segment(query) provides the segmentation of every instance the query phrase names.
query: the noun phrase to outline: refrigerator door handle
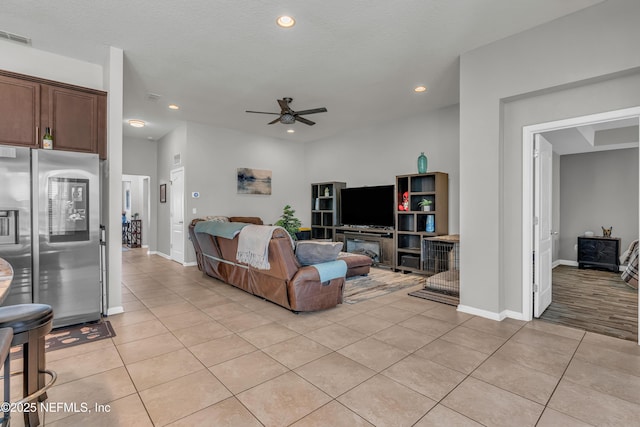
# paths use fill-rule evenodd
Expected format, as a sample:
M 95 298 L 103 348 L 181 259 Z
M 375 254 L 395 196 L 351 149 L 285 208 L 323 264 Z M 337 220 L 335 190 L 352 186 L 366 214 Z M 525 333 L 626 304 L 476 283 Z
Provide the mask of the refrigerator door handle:
M 31 226 L 31 236 L 32 252 L 33 256 L 31 257 L 32 265 L 32 296 L 33 302 L 39 302 L 40 257 L 39 258 L 40 248 L 40 242 L 38 216 L 40 202 L 39 201 L 39 175 L 38 154 L 38 150 L 31 150 L 32 164 L 31 163 L 32 173 L 32 178 L 31 201 L 32 205 Z

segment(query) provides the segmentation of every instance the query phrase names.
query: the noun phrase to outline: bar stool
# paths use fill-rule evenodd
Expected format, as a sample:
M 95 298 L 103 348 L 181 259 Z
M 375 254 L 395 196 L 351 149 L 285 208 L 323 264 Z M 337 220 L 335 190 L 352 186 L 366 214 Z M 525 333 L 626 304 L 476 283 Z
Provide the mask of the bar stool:
M 0 360 L 4 365 L 4 392 L 3 397 L 5 405 L 3 409 L 3 416 L 0 420 L 0 425 L 4 427 L 9 425 L 10 415 L 10 405 L 10 353 L 9 355 L 12 340 L 13 338 L 13 330 L 10 328 L 2 328 L 0 331 Z
M 11 346 L 22 345 L 23 353 L 23 399 L 17 402 L 18 406 L 34 401 L 42 402 L 47 399 L 46 391 L 55 383 L 57 376 L 55 372 L 46 369 L 45 362 L 45 336 L 52 330 L 53 311 L 51 306 L 43 304 L 20 304 L 0 307 L 0 328 L 13 328 L 13 337 L 11 341 Z M 40 425 L 38 411 L 24 412 L 24 424 L 28 427 L 32 427 Z M 45 383 L 45 373 L 51 377 L 50 383 Z

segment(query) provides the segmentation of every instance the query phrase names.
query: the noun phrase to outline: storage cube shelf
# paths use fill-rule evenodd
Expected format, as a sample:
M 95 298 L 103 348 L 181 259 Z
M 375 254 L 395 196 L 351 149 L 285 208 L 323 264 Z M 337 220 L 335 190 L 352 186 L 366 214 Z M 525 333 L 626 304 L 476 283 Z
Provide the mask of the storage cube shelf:
M 338 223 L 340 218 L 339 213 L 340 202 L 339 198 L 341 189 L 346 187 L 346 184 L 342 182 L 328 182 L 324 183 L 315 183 L 311 185 L 311 239 L 334 239 L 335 227 Z
M 423 264 L 420 260 L 422 238 L 448 234 L 448 174 L 439 172 L 423 174 L 401 175 L 396 177 L 396 228 L 397 232 L 396 239 L 396 270 L 425 273 Z M 430 211 L 423 211 L 419 203 L 424 199 L 431 201 Z M 403 195 L 406 191 L 408 199 L 408 210 L 401 210 Z M 433 231 L 426 231 L 430 216 L 433 220 Z M 416 257 L 419 262 L 414 262 Z

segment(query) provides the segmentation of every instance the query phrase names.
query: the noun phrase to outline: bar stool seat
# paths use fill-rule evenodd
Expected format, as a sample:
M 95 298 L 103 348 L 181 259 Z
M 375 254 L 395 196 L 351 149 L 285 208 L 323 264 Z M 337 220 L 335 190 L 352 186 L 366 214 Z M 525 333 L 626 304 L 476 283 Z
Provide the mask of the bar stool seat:
M 11 346 L 22 345 L 23 349 L 23 398 L 20 402 L 43 401 L 47 399 L 46 390 L 52 386 L 57 377 L 55 372 L 46 370 L 45 361 L 45 351 L 44 347 L 45 337 L 52 329 L 53 313 L 51 306 L 43 304 L 20 304 L 0 307 L 0 328 L 13 328 L 13 337 L 11 341 Z M 38 411 L 24 413 L 24 421 L 26 427 L 40 425 Z M 51 376 L 49 383 L 45 383 L 45 373 Z
M 10 353 L 9 355 L 12 340 L 13 338 L 13 332 L 11 328 L 0 328 L 0 363 L 3 363 L 4 367 L 4 385 L 3 398 L 5 404 L 10 403 Z M 5 426 L 9 426 L 10 414 L 10 407 L 5 405 L 2 418 L 0 418 L 0 425 Z

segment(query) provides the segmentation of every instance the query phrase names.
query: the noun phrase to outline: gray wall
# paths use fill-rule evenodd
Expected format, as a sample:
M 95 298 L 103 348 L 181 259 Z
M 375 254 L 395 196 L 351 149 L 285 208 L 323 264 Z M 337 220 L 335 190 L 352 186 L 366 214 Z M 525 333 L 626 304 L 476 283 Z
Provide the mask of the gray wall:
M 637 0 L 610 0 L 462 55 L 460 83 L 460 214 L 461 250 L 466 255 L 461 258 L 461 308 L 491 317 L 522 316 L 522 127 L 529 125 L 640 105 L 640 57 L 638 51 L 640 4 Z
M 441 171 L 449 174 L 449 232 L 453 234 L 459 232 L 459 106 L 455 105 L 434 111 L 426 115 L 410 117 L 404 119 L 365 128 L 307 144 L 305 163 L 309 183 L 317 182 L 338 181 L 346 182 L 349 187 L 395 184 L 395 175 L 417 173 L 417 158 L 423 151 L 428 159 L 428 172 Z M 305 222 L 310 216 L 310 203 L 306 203 Z
M 601 226 L 613 226 L 612 236 L 622 238 L 621 248 L 623 252 L 632 241 L 638 238 L 639 175 L 638 170 L 638 148 L 608 151 L 560 156 L 561 162 L 560 182 L 562 205 L 560 220 L 560 259 L 576 261 L 576 238 L 588 230 L 593 231 L 596 236 L 601 235 Z
M 185 123 L 166 135 L 158 141 L 157 182 L 158 192 L 160 184 L 167 184 L 167 203 L 157 203 L 157 252 L 169 256 L 170 254 L 170 191 L 169 186 L 171 170 L 186 166 L 184 164 L 187 146 L 187 124 Z M 174 164 L 174 156 L 179 153 L 181 160 L 179 164 Z M 185 249 L 189 246 L 188 240 L 185 244 Z M 185 250 L 185 261 L 187 254 Z
M 304 146 L 298 143 L 190 122 L 187 125 L 187 146 L 185 176 L 185 223 L 189 223 L 193 218 L 209 215 L 242 216 L 257 216 L 262 218 L 265 223 L 274 223 L 281 216 L 284 205 L 289 204 L 296 210 L 296 215 L 304 224 L 309 225 L 310 215 L 304 215 L 305 207 L 310 206 L 310 190 L 305 177 Z M 243 167 L 272 170 L 272 195 L 237 194 L 237 169 Z M 187 241 L 185 247 L 185 262 L 195 262 L 195 255 L 192 245 Z M 195 199 L 190 196 L 195 191 L 200 192 L 200 198 Z
M 560 215 L 562 203 L 561 195 L 560 174 L 560 155 L 553 153 L 552 164 L 552 193 L 553 191 L 552 200 L 552 231 L 560 233 L 561 225 Z M 552 261 L 557 261 L 560 257 L 560 234 L 558 234 L 553 236 L 552 241 Z

